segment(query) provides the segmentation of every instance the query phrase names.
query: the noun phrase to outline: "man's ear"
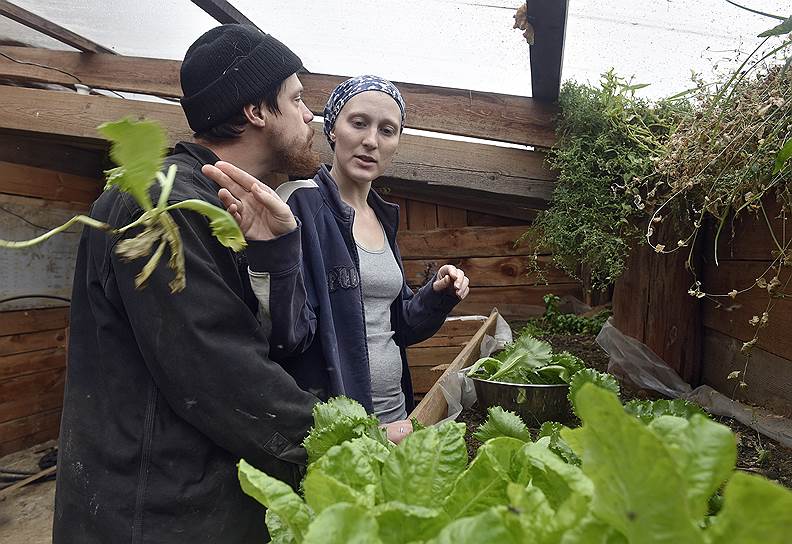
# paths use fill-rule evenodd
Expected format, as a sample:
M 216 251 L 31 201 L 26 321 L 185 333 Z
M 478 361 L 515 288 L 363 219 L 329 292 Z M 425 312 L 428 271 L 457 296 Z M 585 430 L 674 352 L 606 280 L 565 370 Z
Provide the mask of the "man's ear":
M 247 121 L 252 125 L 259 128 L 263 128 L 266 124 L 267 120 L 267 113 L 264 109 L 257 105 L 252 104 L 248 104 L 243 107 L 243 113 Z

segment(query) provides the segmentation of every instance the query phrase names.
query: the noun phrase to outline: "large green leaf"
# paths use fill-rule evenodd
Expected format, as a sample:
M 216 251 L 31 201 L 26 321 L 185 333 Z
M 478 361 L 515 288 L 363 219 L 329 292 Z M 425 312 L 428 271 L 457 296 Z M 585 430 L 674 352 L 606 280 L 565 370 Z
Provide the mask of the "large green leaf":
M 547 441 L 547 446 L 549 449 L 568 463 L 580 466 L 580 459 L 561 436 L 562 429 L 566 428 L 563 424 L 556 422 L 549 421 L 543 423 L 539 430 L 537 437 L 537 443 L 542 443 L 543 439 Z
M 343 418 L 360 419 L 366 419 L 368 415 L 362 405 L 351 399 L 346 397 L 334 397 L 325 402 L 318 403 L 313 407 L 314 429 L 321 429 L 330 426 L 336 421 Z
M 292 532 L 289 528 L 273 510 L 266 510 L 265 517 L 268 532 L 269 532 L 271 544 L 296 544 L 296 541 Z
M 569 400 L 572 405 L 575 412 L 578 415 L 575 399 L 578 393 L 585 383 L 591 383 L 599 387 L 618 395 L 620 391 L 620 387 L 618 381 L 611 374 L 600 372 L 590 368 L 586 368 L 576 373 L 571 377 L 568 395 Z
M 436 507 L 445 499 L 457 478 L 465 468 L 468 458 L 464 440 L 465 424 L 447 422 L 437 427 L 432 427 L 415 432 L 406 437 L 400 445 L 392 451 L 382 469 L 382 484 L 385 500 L 394 500 L 417 506 Z
M 682 399 L 675 399 L 643 400 L 633 399 L 624 405 L 625 410 L 636 417 L 644 423 L 648 424 L 655 419 L 665 415 L 689 419 L 696 415 L 705 416 L 705 412 L 698 406 Z
M 240 251 L 246 247 L 246 242 L 243 234 L 239 226 L 232 216 L 225 210 L 202 200 L 192 199 L 188 199 L 168 206 L 165 210 L 182 209 L 186 209 L 200 213 L 209 219 L 211 231 L 221 244 L 235 251 Z
M 581 521 L 578 525 L 565 533 L 560 540 L 560 544 L 629 544 L 623 535 L 610 526 L 597 519 L 592 516 L 588 516 Z
M 487 420 L 480 426 L 474 435 L 480 442 L 485 442 L 490 439 L 503 436 L 509 436 L 527 442 L 532 440 L 530 432 L 527 427 L 517 414 L 513 412 L 505 410 L 499 406 L 489 407 Z
M 375 416 L 368 416 L 361 418 L 340 417 L 322 427 L 313 427 L 304 441 L 304 446 L 308 454 L 309 462 L 313 463 L 323 456 L 329 449 L 346 441 L 365 436 L 369 437 L 386 447 L 391 446 L 384 432 L 379 426 L 379 422 Z
M 509 513 L 493 509 L 489 509 L 475 516 L 459 519 L 446 526 L 435 539 L 429 541 L 429 544 L 479 544 L 486 543 L 509 544 L 520 544 L 527 541 L 520 538 L 507 528 L 503 517 Z
M 540 488 L 529 485 L 527 486 L 511 483 L 507 487 L 507 492 L 509 499 L 509 507 L 518 516 L 518 520 L 522 527 L 524 533 L 533 536 L 535 542 L 540 543 L 547 542 L 552 531 L 556 513 Z
M 358 506 L 345 503 L 341 503 L 328 508 L 318 515 L 311 524 L 302 544 L 380 544 L 377 523 L 369 510 Z
M 129 118 L 100 125 L 97 130 L 112 143 L 110 153 L 112 160 L 120 166 L 108 172 L 107 186 L 116 186 L 121 190 L 132 195 L 140 206 L 146 211 L 152 208 L 149 189 L 161 169 L 166 151 L 166 137 L 164 131 L 157 123 L 149 121 L 136 121 Z
M 551 522 L 542 526 L 542 532 L 553 541 L 557 541 L 563 533 L 579 524 L 582 519 L 589 513 L 593 490 L 592 482 L 578 467 L 567 463 L 542 444 L 532 443 L 525 446 L 516 454 L 514 462 L 521 469 L 516 481 L 540 490 L 547 501 L 548 505 L 554 512 Z
M 735 439 L 728 427 L 716 423 L 701 415 L 695 415 L 689 420 L 672 416 L 663 416 L 655 419 L 648 427 L 659 436 L 671 453 L 672 459 L 676 462 L 681 474 L 685 478 L 690 511 L 695 519 L 703 519 L 707 512 L 709 499 L 731 475 L 735 465 L 737 452 Z
M 534 338 L 528 334 L 522 334 L 506 352 L 504 357 L 496 356 L 503 363 L 500 367 L 489 379 L 493 381 L 504 380 L 515 374 L 527 369 L 529 370 L 538 368 L 550 362 L 552 355 L 552 348 L 548 343 Z
M 378 524 L 380 538 L 384 544 L 399 544 L 430 539 L 435 536 L 448 523 L 448 519 L 444 512 L 433 508 L 428 508 L 409 505 L 401 502 L 390 501 L 375 508 L 374 514 Z
M 316 462 L 310 465 L 303 484 L 306 501 L 313 510 L 317 512 L 336 502 L 350 502 L 370 507 L 382 500 L 382 493 L 380 479 L 382 464 L 389 454 L 388 448 L 365 436 L 342 443 L 331 448 Z
M 239 480 L 243 491 L 269 509 L 276 513 L 281 522 L 287 526 L 298 542 L 302 540 L 311 520 L 311 513 L 308 507 L 289 485 L 267 475 L 249 464 L 244 460 L 240 460 L 238 470 Z
M 724 505 L 721 511 L 713 520 L 710 530 L 711 544 L 781 544 L 790 542 L 792 535 L 792 492 L 759 476 L 736 472 L 727 484 L 724 494 Z
M 511 480 L 511 475 L 513 471 L 512 460 L 516 452 L 526 444 L 522 441 L 509 437 L 499 437 L 491 440 L 480 447 L 473 461 L 457 480 L 451 492 L 445 500 L 444 507 L 447 514 L 453 519 L 472 516 L 480 513 L 494 506 L 502 505 L 507 503 L 507 487 Z
M 362 489 L 356 489 L 325 471 L 311 465 L 302 484 L 306 502 L 315 513 L 319 513 L 331 506 L 341 503 L 348 503 L 367 508 L 373 507 L 375 503 L 375 490 L 374 486 L 363 487 Z
M 626 414 L 616 395 L 592 384 L 585 383 L 574 398 L 583 426 L 577 429 L 564 429 L 561 434 L 582 460 L 582 469 L 594 484 L 592 507 L 593 514 L 622 533 L 632 542 L 645 542 L 649 534 L 655 543 L 697 544 L 702 542 L 702 535 L 688 505 L 686 482 L 671 454 L 657 435 L 630 415 Z

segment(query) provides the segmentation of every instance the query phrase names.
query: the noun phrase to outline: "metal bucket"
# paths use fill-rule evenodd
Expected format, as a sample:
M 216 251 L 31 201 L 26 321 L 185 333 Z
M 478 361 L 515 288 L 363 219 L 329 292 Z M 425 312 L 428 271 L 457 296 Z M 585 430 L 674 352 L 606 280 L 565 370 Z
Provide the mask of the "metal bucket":
M 555 421 L 563 423 L 569 423 L 573 416 L 568 398 L 569 384 L 553 385 L 538 385 L 516 384 L 488 381 L 475 378 L 471 378 L 474 384 L 478 402 L 483 410 L 493 406 L 500 406 L 507 410 L 517 413 L 530 428 L 538 428 L 544 421 Z

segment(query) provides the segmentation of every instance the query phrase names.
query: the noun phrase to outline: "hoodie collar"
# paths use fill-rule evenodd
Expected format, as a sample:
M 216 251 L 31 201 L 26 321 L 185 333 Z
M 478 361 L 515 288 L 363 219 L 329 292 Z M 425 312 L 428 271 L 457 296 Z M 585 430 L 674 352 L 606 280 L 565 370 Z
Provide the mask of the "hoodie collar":
M 337 183 L 330 173 L 329 166 L 322 164 L 314 179 L 321 189 L 325 200 L 331 210 L 337 217 L 346 222 L 352 222 L 354 209 L 342 200 Z M 398 229 L 399 215 L 398 206 L 384 200 L 372 187 L 367 198 L 367 202 L 372 208 L 382 224 L 389 239 L 394 240 Z

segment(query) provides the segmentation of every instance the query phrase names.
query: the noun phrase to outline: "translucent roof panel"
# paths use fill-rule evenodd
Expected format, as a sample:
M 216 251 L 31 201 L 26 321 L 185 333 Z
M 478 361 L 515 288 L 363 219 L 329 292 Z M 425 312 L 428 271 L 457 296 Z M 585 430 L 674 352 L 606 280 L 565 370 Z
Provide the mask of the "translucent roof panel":
M 602 73 L 612 67 L 622 76 L 634 76 L 635 82 L 651 84 L 640 93 L 653 98 L 672 95 L 691 87 L 691 70 L 700 73 L 708 80 L 713 74 L 713 67 L 736 69 L 736 59 L 759 44 L 758 34 L 776 25 L 779 21 L 749 13 L 722 0 L 668 0 L 660 2 L 637 2 L 633 0 L 611 0 L 607 2 L 588 0 L 571 0 L 568 20 L 564 61 L 563 78 L 596 83 Z M 767 12 L 789 16 L 792 6 L 789 0 L 738 0 L 737 3 Z
M 307 68 L 314 72 L 354 76 L 364 73 L 373 73 L 398 81 L 526 95 L 530 94 L 529 47 L 518 30 L 512 29 L 516 2 L 482 2 L 438 0 L 336 0 L 329 2 L 294 0 L 287 2 L 269 2 L 265 9 L 258 0 L 234 0 L 232 4 L 264 30 L 271 33 L 298 52 Z
M 12 0 L 15 4 L 97 43 L 124 55 L 176 59 L 181 59 L 189 46 L 199 35 L 216 25 L 216 21 L 189 0 Z
M 69 46 L 5 17 L 0 16 L 0 41 L 6 44 L 23 45 L 52 49 L 75 51 Z
M 346 75 L 373 73 L 401 81 L 530 96 L 529 47 L 518 30 L 512 29 L 513 16 L 521 0 L 336 0 L 321 2 L 302 0 L 263 2 L 256 0 L 231 0 L 232 4 L 262 28 L 293 48 L 312 72 Z M 596 83 L 601 73 L 612 67 L 620 74 L 651 85 L 640 92 L 652 98 L 673 94 L 689 87 L 691 70 L 711 78 L 713 66 L 723 66 L 757 44 L 756 34 L 774 25 L 776 21 L 746 12 L 722 0 L 665 0 L 661 2 L 570 0 L 562 78 Z M 124 55 L 180 59 L 194 39 L 217 23 L 189 0 L 13 0 L 17 4 Z M 789 16 L 790 0 L 738 0 L 753 8 Z M 0 20 L 0 37 L 15 39 L 14 29 L 30 38 L 31 31 Z M 39 35 L 40 46 L 64 48 Z

